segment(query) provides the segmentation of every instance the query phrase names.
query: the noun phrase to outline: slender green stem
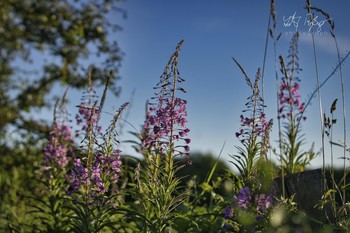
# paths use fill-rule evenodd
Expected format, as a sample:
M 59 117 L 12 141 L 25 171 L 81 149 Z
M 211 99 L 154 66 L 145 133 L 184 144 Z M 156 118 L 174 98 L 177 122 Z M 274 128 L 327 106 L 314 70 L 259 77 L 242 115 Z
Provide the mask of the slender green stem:
M 322 164 L 322 168 L 324 179 L 324 191 L 326 186 L 325 169 L 326 164 L 325 157 L 325 153 L 324 149 L 325 141 L 324 124 L 323 119 L 322 98 L 321 97 L 319 75 L 318 65 L 316 47 L 313 28 L 312 27 L 311 38 L 312 36 L 313 54 L 315 67 L 315 71 L 317 87 L 317 94 L 319 106 L 321 133 L 321 144 Z M 314 18 L 314 14 L 310 12 L 311 5 L 310 1 L 307 2 L 307 6 L 308 12 L 310 16 L 310 21 L 313 22 Z
M 332 189 L 335 190 L 336 188 L 336 184 L 334 178 L 334 160 L 333 149 L 333 145 L 334 144 L 330 143 L 331 157 L 331 167 L 330 171 L 332 180 Z M 332 110 L 331 112 L 331 122 L 329 136 L 330 134 L 330 142 L 334 141 L 333 140 L 333 130 L 334 114 Z M 336 210 L 335 197 L 335 193 L 332 193 L 333 204 L 332 204 L 335 216 L 337 211 Z
M 271 20 L 271 16 L 269 13 L 269 16 L 267 30 L 265 42 L 264 54 L 263 59 L 262 71 L 261 78 L 261 94 L 263 100 L 264 98 L 264 80 L 265 68 L 267 52 L 269 37 L 270 24 Z M 263 107 L 263 112 L 264 110 L 264 105 Z
M 282 142 L 282 138 L 281 123 L 279 115 L 280 115 L 279 111 L 280 107 L 279 98 L 280 93 L 279 92 L 278 68 L 277 59 L 277 46 L 276 29 L 277 19 L 276 21 L 275 0 L 271 0 L 270 18 L 271 17 L 272 17 L 273 23 L 273 30 L 269 30 L 273 39 L 274 60 L 275 66 L 275 74 L 276 94 L 276 104 L 277 108 L 278 134 L 279 156 L 281 163 L 282 191 L 282 195 L 284 199 L 285 197 L 285 169 L 284 167 L 285 165 L 283 161 Z
M 313 35 L 312 33 L 313 46 L 313 50 L 315 66 L 316 77 L 317 85 L 317 89 L 320 115 L 320 122 L 322 138 L 322 147 L 321 147 L 323 163 L 323 172 L 325 172 L 325 160 L 324 141 L 325 137 L 324 133 L 323 114 L 322 103 L 322 99 L 320 89 L 320 84 L 318 70 L 318 64 L 317 59 L 316 48 Z
M 282 191 L 282 195 L 284 199 L 286 197 L 285 186 L 285 165 L 282 158 L 283 158 L 282 142 L 282 138 L 281 121 L 279 115 L 280 115 L 279 111 L 280 107 L 279 98 L 280 93 L 279 90 L 278 68 L 277 59 L 277 41 L 275 37 L 274 38 L 273 42 L 274 46 L 274 55 L 275 69 L 275 73 L 276 93 L 276 97 L 277 113 L 278 129 L 278 133 L 279 153 L 281 163 Z M 274 35 L 275 33 L 275 28 L 274 30 Z
M 173 136 L 174 138 L 175 122 L 174 116 L 172 113 L 171 118 L 170 134 L 169 139 L 169 154 L 167 155 L 168 159 L 168 163 L 167 166 L 169 166 L 168 171 L 167 170 L 168 174 L 173 170 L 174 145 Z M 177 85 L 176 87 L 177 81 L 177 52 L 176 50 L 174 64 L 172 68 L 173 78 L 173 87 L 171 99 L 171 107 L 170 105 L 171 111 L 173 111 L 175 110 L 175 97 L 176 91 Z
M 346 184 L 346 179 L 347 175 L 346 168 L 346 144 L 347 140 L 346 127 L 346 116 L 345 97 L 344 83 L 343 76 L 342 68 L 341 65 L 339 69 L 340 73 L 341 87 L 342 96 L 342 100 L 343 126 L 343 138 L 344 142 L 343 153 L 344 160 L 343 158 L 343 166 L 344 176 L 343 185 L 345 188 Z M 339 63 L 341 61 L 339 48 L 337 40 L 334 33 L 334 38 L 337 52 L 338 60 Z M 343 193 L 344 203 L 346 200 L 346 192 L 344 188 Z
M 88 123 L 88 127 L 87 131 L 88 135 L 88 144 L 87 159 L 87 163 L 88 175 L 90 178 L 92 170 L 92 166 L 91 164 L 93 159 L 93 155 L 94 137 L 94 120 L 96 112 L 97 105 L 98 101 L 96 100 L 91 110 L 91 113 L 90 118 Z M 85 189 L 86 195 L 86 202 L 87 202 L 89 198 L 88 196 L 90 192 L 90 186 L 87 181 L 86 184 L 86 191 Z

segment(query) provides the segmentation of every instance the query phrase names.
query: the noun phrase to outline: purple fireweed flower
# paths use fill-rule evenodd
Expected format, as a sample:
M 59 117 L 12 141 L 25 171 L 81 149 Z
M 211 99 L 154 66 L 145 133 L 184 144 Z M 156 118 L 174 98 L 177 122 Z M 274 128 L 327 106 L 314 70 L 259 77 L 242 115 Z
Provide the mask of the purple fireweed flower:
M 190 140 L 192 139 L 186 138 L 183 140 L 187 143 L 185 144 L 188 144 L 192 141 Z
M 187 154 L 190 149 L 188 145 L 181 145 L 184 142 L 189 145 L 191 140 L 186 137 L 190 130 L 186 127 L 187 123 L 187 116 L 186 107 L 187 101 L 176 96 L 176 91 L 185 92 L 183 88 L 179 87 L 179 83 L 186 81 L 181 78 L 177 69 L 177 65 L 178 59 L 177 59 L 181 44 L 179 44 L 176 51 L 170 60 L 160 80 L 160 81 L 155 88 L 159 90 L 152 99 L 155 100 L 147 109 L 146 115 L 146 119 L 144 123 L 144 136 L 142 139 L 142 147 L 147 150 L 152 150 L 159 154 L 163 155 L 167 152 L 178 154 L 176 155 Z M 184 152 L 178 150 L 175 148 L 183 148 Z M 171 67 L 171 71 L 169 71 L 169 67 Z
M 300 80 L 297 76 L 302 69 L 299 68 L 298 59 L 298 48 L 297 43 L 299 36 L 298 32 L 293 36 L 291 44 L 288 57 L 292 60 L 288 62 L 287 67 L 285 65 L 282 57 L 280 57 L 280 61 L 282 68 L 282 72 L 284 76 L 282 78 L 279 89 L 279 115 L 278 117 L 283 119 L 288 117 L 291 121 L 295 119 L 299 121 L 301 120 L 300 118 L 305 110 L 305 103 L 301 102 L 301 97 L 299 92 L 300 86 Z M 306 120 L 306 116 L 301 119 Z
M 267 121 L 266 118 L 265 114 L 262 112 L 258 112 L 256 116 L 255 115 L 255 119 L 253 118 L 244 117 L 243 115 L 240 116 L 241 120 L 241 130 L 235 133 L 236 137 L 240 139 L 241 141 L 245 139 L 246 136 L 253 132 L 258 136 L 263 137 L 270 128 L 272 124 L 272 120 Z
M 273 200 L 272 195 L 260 194 L 255 197 L 256 206 L 257 206 L 256 208 L 258 211 L 265 212 L 265 211 L 273 206 Z
M 224 213 L 224 219 L 229 219 L 233 217 L 233 211 L 232 207 L 228 207 L 228 209 L 227 207 Z
M 150 148 L 158 146 L 162 149 L 166 143 L 167 138 L 172 141 L 178 141 L 181 139 L 185 140 L 186 144 L 190 143 L 190 138 L 185 138 L 190 130 L 186 126 L 187 120 L 186 105 L 186 101 L 176 97 L 174 101 L 170 99 L 158 98 L 159 109 L 152 105 L 149 109 L 146 116 L 146 120 L 144 126 L 147 136 L 143 141 L 144 148 Z M 190 150 L 188 146 L 184 147 L 186 151 Z
M 252 202 L 251 192 L 250 191 L 249 187 L 246 186 L 246 187 L 240 189 L 237 198 L 237 202 L 238 206 L 242 208 L 247 209 L 251 206 Z
M 122 162 L 120 158 L 120 150 L 116 149 L 110 156 L 105 157 L 105 162 L 101 164 L 103 164 L 105 168 L 105 174 L 108 174 L 106 175 L 111 176 L 111 182 L 115 184 L 116 183 L 118 182 L 121 169 Z
M 234 197 L 232 205 L 225 209 L 224 214 L 224 219 L 230 219 L 235 216 L 234 215 L 234 208 L 239 208 L 245 211 L 255 212 L 256 216 L 256 220 L 261 220 L 266 217 L 267 211 L 268 210 L 272 208 L 274 204 L 273 200 L 273 196 L 272 194 L 268 194 L 268 195 L 263 193 L 259 194 L 253 194 L 249 187 L 245 185 L 245 187 L 240 189 L 238 194 Z
M 181 131 L 179 131 L 179 135 L 180 137 L 184 137 L 188 134 L 190 130 L 187 128 Z
M 77 125 L 81 127 L 81 130 L 76 132 L 77 136 L 81 135 L 81 134 L 85 135 L 90 129 L 91 126 L 96 126 L 97 132 L 100 133 L 102 132 L 102 128 L 101 126 L 97 124 L 100 116 L 100 112 L 98 108 L 97 107 L 93 107 L 90 100 L 85 100 L 87 101 L 82 101 L 80 105 L 78 106 L 79 110 L 75 117 Z
M 74 161 L 74 168 L 71 175 L 72 180 L 71 184 L 73 191 L 77 191 L 82 186 L 89 186 L 92 191 L 91 195 L 97 196 L 104 193 L 108 191 L 109 189 L 108 185 L 117 183 L 119 179 L 120 168 L 122 164 L 120 157 L 120 150 L 116 149 L 112 154 L 108 155 L 101 152 L 95 152 L 90 169 L 90 171 L 87 164 L 83 163 L 81 159 L 77 158 Z
M 72 187 L 74 191 L 77 191 L 81 185 L 89 185 L 90 183 L 89 175 L 88 172 L 88 168 L 85 167 L 82 163 L 81 159 L 79 158 L 75 158 L 73 163 L 74 165 L 74 170 L 73 170 L 71 175 L 72 177 Z
M 272 124 L 272 119 L 267 121 L 264 111 L 264 101 L 260 95 L 258 86 L 258 82 L 260 78 L 260 69 L 258 69 L 254 85 L 248 80 L 249 85 L 252 89 L 253 94 L 248 98 L 246 105 L 247 109 L 243 110 L 245 115 L 240 115 L 241 127 L 239 131 L 235 133 L 236 137 L 243 143 L 247 143 L 249 141 L 253 138 L 259 137 L 264 138 L 269 132 L 271 128 Z
M 48 170 L 54 167 L 61 169 L 65 168 L 68 163 L 68 158 L 74 155 L 73 147 L 72 146 L 74 142 L 72 138 L 71 128 L 63 124 L 57 124 L 55 123 L 52 131 L 50 135 L 48 144 L 44 147 L 43 151 L 44 153 L 44 157 L 41 164 L 43 165 L 45 170 Z
M 286 80 L 284 79 L 280 85 L 280 89 L 279 100 L 280 107 L 279 111 L 280 115 L 279 117 L 283 118 L 290 117 L 294 115 L 299 115 L 303 112 L 305 108 L 305 104 L 301 101 L 301 99 L 299 91 L 300 84 L 297 83 L 296 80 Z M 302 120 L 306 120 L 305 116 Z

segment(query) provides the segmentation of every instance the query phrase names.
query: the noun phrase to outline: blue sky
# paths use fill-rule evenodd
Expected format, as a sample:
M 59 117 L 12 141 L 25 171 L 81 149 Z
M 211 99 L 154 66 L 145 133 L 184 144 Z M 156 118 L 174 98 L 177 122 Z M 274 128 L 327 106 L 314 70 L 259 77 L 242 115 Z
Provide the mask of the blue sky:
M 126 9 L 128 17 L 125 21 L 113 16 L 111 18 L 122 25 L 123 31 L 111 36 L 116 37 L 121 48 L 125 54 L 120 72 L 122 91 L 121 98 L 111 98 L 107 104 L 106 111 L 117 109 L 124 102 L 134 98 L 126 120 L 139 130 L 144 120 L 145 101 L 153 96 L 153 89 L 178 42 L 185 39 L 180 56 L 179 69 L 182 76 L 186 81 L 183 85 L 188 93 L 182 97 L 188 100 L 188 117 L 192 151 L 209 152 L 217 155 L 225 142 L 222 159 L 229 161 L 229 154 L 236 154 L 239 143 L 234 134 L 240 127 L 240 115 L 246 100 L 250 93 L 242 74 L 232 60 L 234 56 L 245 69 L 250 77 L 254 78 L 258 67 L 262 67 L 270 5 L 269 1 L 233 1 L 193 0 L 165 1 L 161 0 L 147 1 L 134 1 L 130 0 L 122 3 L 121 7 Z M 302 99 L 306 100 L 316 85 L 315 69 L 313 57 L 311 36 L 307 34 L 309 28 L 305 23 L 307 11 L 304 9 L 305 1 L 276 1 L 277 17 L 277 32 L 283 33 L 277 44 L 277 55 L 287 56 L 291 35 L 297 29 L 301 35 L 299 42 L 299 62 L 304 71 L 300 73 Z M 350 13 L 350 2 L 345 0 L 332 1 L 320 0 L 311 2 L 328 12 L 335 21 L 337 36 L 342 56 L 350 49 Z M 315 37 L 320 79 L 326 78 L 338 62 L 334 44 L 329 32 L 329 26 L 326 22 L 320 29 L 320 33 Z M 275 67 L 272 41 L 270 37 L 268 45 L 264 87 L 268 118 L 274 118 L 272 138 L 273 143 L 277 140 L 276 99 L 276 90 L 274 78 Z M 323 105 L 327 112 L 333 100 L 339 97 L 337 115 L 338 121 L 335 130 L 334 140 L 342 139 L 343 125 L 341 111 L 340 79 L 338 73 L 325 86 L 321 91 Z M 308 118 L 303 127 L 307 149 L 314 141 L 316 151 L 321 147 L 321 140 L 318 102 L 315 98 L 306 113 Z M 300 18 L 298 27 L 285 26 L 283 20 L 293 15 Z M 349 86 L 350 63 L 348 60 L 342 70 L 346 76 L 345 87 Z M 126 132 L 135 130 L 127 124 L 120 136 L 122 140 L 132 137 Z M 122 144 L 123 153 L 136 154 L 129 144 Z M 350 94 L 346 87 L 346 98 L 347 109 L 350 110 Z M 313 166 L 321 166 L 321 156 L 312 163 Z M 319 20 L 325 19 L 320 15 Z M 350 135 L 348 130 L 348 143 Z

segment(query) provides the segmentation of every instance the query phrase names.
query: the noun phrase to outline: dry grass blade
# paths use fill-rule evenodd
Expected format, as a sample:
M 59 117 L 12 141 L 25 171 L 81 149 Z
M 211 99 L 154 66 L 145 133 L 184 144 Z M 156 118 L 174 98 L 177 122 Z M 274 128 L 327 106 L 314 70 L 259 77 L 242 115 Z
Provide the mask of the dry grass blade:
M 112 138 L 115 134 L 115 130 L 117 123 L 118 123 L 121 116 L 123 112 L 126 108 L 128 106 L 129 102 L 125 102 L 117 111 L 116 114 L 113 119 L 111 124 L 107 130 L 108 134 L 108 138 L 107 142 L 110 143 L 112 139 Z
M 280 33 L 277 37 L 276 41 L 278 41 L 282 35 L 282 33 Z
M 242 66 L 240 64 L 236 59 L 232 57 L 232 58 L 236 64 L 240 69 L 243 74 L 244 74 L 245 78 L 246 81 L 249 87 L 253 90 L 253 86 L 249 77 Z
M 70 87 L 67 87 L 64 93 L 61 102 L 59 97 L 58 97 L 55 103 L 53 117 L 53 123 L 56 124 L 57 122 L 57 115 L 58 113 L 62 113 L 63 115 L 63 120 L 67 113 L 65 107 L 67 100 L 67 98 L 66 98 L 69 88 Z M 60 111 L 57 110 L 61 109 L 60 110 Z
M 271 9 L 270 13 L 272 17 L 273 21 L 273 27 L 275 31 L 276 28 L 276 14 L 275 5 L 275 1 L 273 0 L 271 0 L 271 6 L 270 10 Z
M 336 109 L 337 100 L 339 99 L 335 99 L 332 104 L 330 110 L 331 115 Z
M 89 96 L 92 97 L 93 93 L 93 88 L 92 73 L 92 68 L 93 70 L 92 66 L 89 66 L 88 71 L 88 82 L 89 92 Z
M 89 134 L 85 136 L 88 136 L 88 151 L 87 155 L 88 161 L 88 165 L 90 165 L 92 160 L 92 156 L 94 141 L 93 142 L 94 134 L 93 130 L 95 114 L 97 114 L 96 111 L 98 101 L 96 100 L 92 108 L 91 109 L 90 117 L 88 121 L 88 126 L 87 133 Z
M 174 66 L 177 67 L 178 61 L 178 55 L 180 51 L 183 44 L 184 44 L 184 40 L 181 40 L 178 44 L 175 51 L 169 60 L 168 64 L 167 65 L 164 70 L 163 75 L 165 77 L 167 77 L 169 73 L 169 69 L 172 67 L 174 70 Z
M 287 71 L 284 61 L 283 56 L 279 56 L 280 63 L 281 67 L 281 71 L 282 73 L 285 77 L 287 80 Z
M 56 124 L 57 122 L 57 114 L 59 102 L 60 99 L 58 97 L 55 103 L 53 117 L 53 124 Z
M 106 76 L 108 77 L 107 78 L 105 86 L 101 100 L 99 108 L 99 111 L 102 112 L 103 106 L 104 105 L 107 93 L 107 90 L 109 86 L 110 80 L 112 75 L 110 74 Z
M 310 0 L 306 0 L 307 3 L 306 8 L 309 14 L 311 13 L 311 4 Z
M 319 8 L 315 7 L 310 7 L 311 10 L 316 10 L 316 11 L 321 13 L 329 20 L 331 20 L 330 15 L 323 10 Z
M 69 89 L 69 85 L 66 89 L 62 98 L 61 105 L 61 110 L 63 111 L 65 108 L 65 106 L 67 102 L 67 94 Z
M 330 14 L 329 14 L 320 8 L 314 7 L 310 7 L 311 10 L 315 10 L 315 11 L 319 12 L 326 17 L 327 20 L 331 27 L 332 31 L 333 31 L 335 27 L 334 22 L 330 16 Z
M 260 68 L 258 68 L 258 72 L 257 70 L 255 81 L 254 84 L 253 93 L 255 96 L 259 96 L 259 81 L 261 76 L 260 73 Z

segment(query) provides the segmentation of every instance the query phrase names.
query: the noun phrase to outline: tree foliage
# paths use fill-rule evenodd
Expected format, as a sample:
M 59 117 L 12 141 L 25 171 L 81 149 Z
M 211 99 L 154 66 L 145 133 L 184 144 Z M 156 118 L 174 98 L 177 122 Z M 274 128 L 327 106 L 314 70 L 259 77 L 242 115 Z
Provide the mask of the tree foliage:
M 122 30 L 118 23 L 126 15 L 120 5 L 122 0 L 6 0 L 0 2 L 0 194 L 0 226 L 6 224 L 2 219 L 26 222 L 23 218 L 23 199 L 28 193 L 37 191 L 33 182 L 34 172 L 40 164 L 42 139 L 48 136 L 50 123 L 40 118 L 39 114 L 45 107 L 53 107 L 53 93 L 58 87 L 64 90 L 67 85 L 72 89 L 82 89 L 87 87 L 87 70 L 90 64 L 93 64 L 92 70 L 93 84 L 96 88 L 105 86 L 107 73 L 109 77 L 110 87 L 114 94 L 118 95 L 120 91 L 117 87 L 118 71 L 123 54 L 111 34 Z
M 104 86 L 106 72 L 112 72 L 116 75 L 121 60 L 122 54 L 116 41 L 111 41 L 108 36 L 111 32 L 121 30 L 120 26 L 110 21 L 115 21 L 115 14 L 111 17 L 112 13 L 120 12 L 124 15 L 123 11 L 119 8 L 119 0 L 100 0 L 96 1 L 70 0 L 9 0 L 0 2 L 0 133 L 0 139 L 2 144 L 9 126 L 29 131 L 35 130 L 43 131 L 42 124 L 30 118 L 27 114 L 50 104 L 48 94 L 57 82 L 75 88 L 81 88 L 86 86 L 86 70 L 90 59 L 94 56 L 94 86 Z M 114 93 L 118 94 L 119 90 L 115 86 L 118 77 L 114 74 L 111 80 Z

